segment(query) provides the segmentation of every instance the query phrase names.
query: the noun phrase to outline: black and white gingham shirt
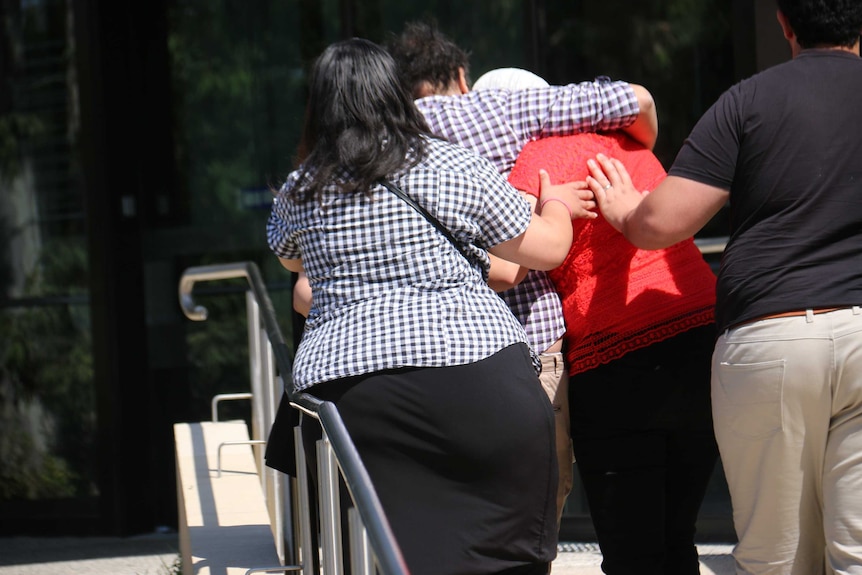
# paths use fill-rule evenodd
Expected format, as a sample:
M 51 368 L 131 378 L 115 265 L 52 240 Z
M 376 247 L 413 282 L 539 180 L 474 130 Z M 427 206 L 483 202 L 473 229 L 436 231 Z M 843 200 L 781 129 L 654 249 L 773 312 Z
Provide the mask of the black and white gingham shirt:
M 504 303 L 484 282 L 488 264 L 486 249 L 524 233 L 531 219 L 531 206 L 499 174 L 490 162 L 460 147 L 429 138 L 427 159 L 390 180 L 438 218 L 485 269 L 472 265 L 427 220 L 380 184 L 369 197 L 360 193 L 340 193 L 333 187 L 326 190 L 321 200 L 297 201 L 293 195 L 299 172 L 292 173 L 276 197 L 267 228 L 268 244 L 277 256 L 289 259 L 301 258 L 312 287 L 313 303 L 294 363 L 293 384 L 298 391 L 331 380 L 405 366 L 432 367 L 456 365 L 479 361 L 514 343 L 527 341 L 525 331 Z
M 508 175 L 523 147 L 529 141 L 549 136 L 567 135 L 580 132 L 618 129 L 630 125 L 636 119 L 639 109 L 634 91 L 628 83 L 611 81 L 605 77 L 591 82 L 514 91 L 498 90 L 483 90 L 455 96 L 431 96 L 417 100 L 416 104 L 425 117 L 432 132 L 490 159 L 502 175 Z M 525 327 L 531 347 L 537 352 L 542 352 L 561 337 L 565 330 L 561 302 L 545 272 L 531 271 L 518 286 L 500 294 Z

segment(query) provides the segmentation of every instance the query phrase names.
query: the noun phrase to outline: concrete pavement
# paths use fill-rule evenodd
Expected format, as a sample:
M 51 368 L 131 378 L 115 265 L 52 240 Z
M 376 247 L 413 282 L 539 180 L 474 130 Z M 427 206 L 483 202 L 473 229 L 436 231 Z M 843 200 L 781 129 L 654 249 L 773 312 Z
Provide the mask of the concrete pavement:
M 0 575 L 179 575 L 177 534 L 173 533 L 160 533 L 126 538 L 97 537 L 75 538 L 52 538 L 22 537 L 0 538 Z M 552 575 L 603 575 L 600 566 L 602 558 L 595 543 L 561 543 L 559 553 L 552 570 Z M 734 575 L 733 562 L 730 553 L 733 545 L 707 544 L 698 546 L 701 557 L 701 575 Z
M 0 538 L 0 575 L 179 575 L 178 537 L 176 533 L 158 533 L 126 538 L 106 537 L 18 537 Z
M 557 558 L 553 564 L 551 575 L 603 575 L 600 565 L 602 559 L 596 543 L 561 543 Z M 700 557 L 701 575 L 735 575 L 734 562 L 731 555 L 733 544 L 699 544 L 698 549 Z

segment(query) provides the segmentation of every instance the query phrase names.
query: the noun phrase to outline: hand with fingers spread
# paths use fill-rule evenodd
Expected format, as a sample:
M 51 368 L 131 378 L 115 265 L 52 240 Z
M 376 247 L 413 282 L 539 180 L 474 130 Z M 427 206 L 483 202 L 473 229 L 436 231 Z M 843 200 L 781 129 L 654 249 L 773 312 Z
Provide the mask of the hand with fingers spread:
M 606 220 L 618 231 L 624 231 L 626 220 L 642 201 L 647 192 L 639 192 L 633 185 L 629 174 L 622 162 L 614 158 L 609 158 L 602 154 L 598 154 L 595 159 L 588 159 L 587 164 L 591 175 L 587 177 L 587 183 L 594 194 L 598 206 Z
M 543 213 L 545 206 L 554 203 L 558 206 L 564 206 L 568 209 L 571 220 L 581 218 L 594 219 L 598 216 L 595 210 L 597 206 L 594 193 L 589 187 L 585 181 L 574 181 L 555 185 L 551 184 L 549 175 L 546 170 L 539 170 L 540 185 L 539 214 Z

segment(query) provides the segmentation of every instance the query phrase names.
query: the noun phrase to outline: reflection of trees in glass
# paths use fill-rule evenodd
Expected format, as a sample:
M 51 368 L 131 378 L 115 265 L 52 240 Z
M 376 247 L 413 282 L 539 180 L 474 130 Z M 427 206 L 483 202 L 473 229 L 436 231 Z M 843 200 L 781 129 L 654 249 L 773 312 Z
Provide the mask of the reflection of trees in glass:
M 356 34 L 378 42 L 385 42 L 387 34 L 399 34 L 405 23 L 419 20 L 436 22 L 440 30 L 470 53 L 470 75 L 472 81 L 488 70 L 498 67 L 526 67 L 525 24 L 525 15 L 528 3 L 521 0 L 497 0 L 493 2 L 470 2 L 469 8 L 460 0 L 428 0 L 421 2 L 395 1 L 382 2 L 385 6 L 379 11 L 381 18 L 376 25 L 363 15 L 364 10 L 358 10 Z M 363 7 L 374 2 L 359 2 Z
M 208 308 L 209 318 L 203 323 L 196 322 L 186 328 L 189 362 L 192 369 L 190 375 L 190 392 L 192 415 L 198 420 L 210 420 L 210 402 L 213 396 L 220 393 L 249 392 L 248 346 L 244 292 L 224 293 L 227 283 L 240 291 L 246 286 L 235 282 L 218 282 L 216 290 L 217 295 L 198 295 L 195 300 Z M 247 419 L 250 413 L 250 404 L 245 401 L 225 403 L 219 409 L 221 419 Z
M 548 2 L 548 79 L 553 83 L 577 81 L 604 75 L 641 84 L 651 90 L 657 105 L 660 130 L 655 152 L 665 167 L 669 167 L 682 143 L 698 119 L 723 91 L 735 81 L 732 39 L 731 35 L 732 5 L 720 0 L 644 0 L 637 2 L 623 2 L 619 0 L 583 0 L 579 2 Z M 722 211 L 699 235 L 704 236 L 723 236 L 728 232 L 725 215 Z
M 44 126 L 38 117 L 32 114 L 24 114 L 11 112 L 0 118 L 0 172 L 7 181 L 13 179 L 19 175 L 22 169 L 21 162 L 22 151 L 20 143 L 38 135 L 44 131 Z
M 5 335 L 0 342 L 0 459 L 0 500 L 17 499 L 42 499 L 92 495 L 96 492 L 93 450 L 96 423 L 92 382 L 93 376 L 88 305 L 86 298 L 87 257 L 83 243 L 66 240 L 47 246 L 39 263 L 38 272 L 27 279 L 27 292 L 64 290 L 74 300 L 77 294 L 81 302 L 7 309 L 0 316 L 0 331 Z
M 556 83 L 592 78 L 601 74 L 642 84 L 651 91 L 656 99 L 660 122 L 660 135 L 655 152 L 666 166 L 671 163 L 681 143 L 701 114 L 733 80 L 733 54 L 730 30 L 731 4 L 717 0 L 645 0 L 638 2 L 624 2 L 616 0 L 594 0 L 575 3 L 549 2 L 548 19 L 549 80 Z
M 247 284 L 245 280 L 224 280 L 216 282 L 199 284 L 195 290 L 195 301 L 208 309 L 208 319 L 202 322 L 188 322 L 185 327 L 189 369 L 190 401 L 190 418 L 201 421 L 210 419 L 210 402 L 213 396 L 220 393 L 233 393 L 249 391 L 248 345 L 245 292 Z M 246 401 L 224 403 L 219 409 L 220 419 L 248 419 L 251 405 Z M 200 265 L 222 264 L 226 261 L 218 253 L 200 261 Z M 247 255 L 234 261 L 245 261 L 251 258 Z
M 195 302 L 208 308 L 208 319 L 203 322 L 190 322 L 186 325 L 188 362 L 191 368 L 189 377 L 191 410 L 189 416 L 194 420 L 210 420 L 210 402 L 213 396 L 220 393 L 232 393 L 250 391 L 248 333 L 246 299 L 247 282 L 243 279 L 199 284 L 195 290 Z M 291 305 L 288 272 L 278 264 L 275 258 L 264 255 L 263 261 L 257 262 L 265 279 L 269 279 L 269 295 L 275 309 L 279 311 L 278 319 L 285 341 L 292 342 Z M 224 419 L 249 419 L 250 405 L 248 401 L 224 402 L 219 408 L 219 418 Z M 260 259 L 249 253 L 235 261 L 252 261 Z M 200 264 L 205 265 L 225 262 L 220 260 Z
M 84 220 L 82 192 L 76 181 L 75 152 L 78 132 L 77 81 L 74 71 L 75 49 L 70 17 L 72 3 L 67 0 L 47 0 L 39 2 L 3 2 L 0 36 L 0 67 L 5 74 L 0 89 L 0 268 L 4 273 L 0 285 L 5 301 L 0 316 L 0 499 L 45 499 L 89 496 L 96 493 L 94 451 L 96 422 L 88 302 L 87 254 L 83 239 Z
M 184 183 L 190 190 L 192 218 L 206 225 L 244 218 L 249 214 L 240 211 L 239 190 L 277 185 L 291 168 L 303 112 L 305 75 L 297 35 L 302 17 L 294 3 L 273 1 L 248 3 L 240 0 L 186 0 L 178 2 L 171 13 L 170 53 L 177 122 L 178 161 Z
M 194 232 L 219 239 L 186 265 L 219 264 L 234 261 L 275 261 L 265 243 L 265 222 L 269 211 L 244 209 L 240 205 L 241 190 L 266 190 L 277 186 L 292 169 L 305 106 L 306 69 L 325 44 L 324 37 L 337 29 L 337 2 L 267 0 L 252 2 L 241 0 L 177 0 L 169 13 L 169 46 L 180 186 L 187 188 Z M 209 419 L 209 401 L 214 394 L 248 390 L 249 383 L 246 314 L 243 281 L 202 284 L 196 298 L 209 309 L 209 320 L 186 324 L 192 418 Z M 250 411 L 247 402 L 232 402 L 219 409 L 225 417 L 246 417 Z M 279 268 L 265 278 L 271 282 L 288 281 L 288 271 Z M 283 326 L 290 327 L 290 304 L 277 307 Z
M 719 0 L 645 0 L 638 2 L 615 0 L 548 0 L 541 2 L 503 1 L 471 4 L 470 11 L 454 0 L 429 0 L 421 3 L 386 2 L 382 14 L 386 31 L 398 33 L 406 21 L 417 19 L 435 19 L 443 31 L 469 52 L 473 79 L 492 68 L 514 66 L 529 67 L 528 56 L 536 49 L 539 59 L 537 72 L 554 84 L 576 82 L 604 75 L 643 84 L 654 94 L 659 111 L 661 131 L 656 153 L 665 165 L 669 165 L 681 143 L 701 114 L 735 78 L 730 24 L 733 6 Z M 527 33 L 531 16 L 536 18 L 536 46 L 530 46 L 532 32 Z M 357 28 L 364 22 L 359 11 Z M 374 35 L 378 27 L 367 25 Z M 376 2 L 358 2 L 363 6 Z
M 27 142 L 45 132 L 45 124 L 39 116 L 31 111 L 21 110 L 17 104 L 16 85 L 22 81 L 25 39 L 25 29 L 22 16 L 22 8 L 14 3 L 7 3 L 0 11 L 2 26 L 0 30 L 0 69 L 2 73 L 0 88 L 0 292 L 8 298 L 20 290 L 22 269 L 28 266 L 39 241 L 33 241 L 33 234 L 24 229 L 28 219 L 33 218 L 26 206 L 32 193 L 32 164 L 28 161 L 26 149 Z

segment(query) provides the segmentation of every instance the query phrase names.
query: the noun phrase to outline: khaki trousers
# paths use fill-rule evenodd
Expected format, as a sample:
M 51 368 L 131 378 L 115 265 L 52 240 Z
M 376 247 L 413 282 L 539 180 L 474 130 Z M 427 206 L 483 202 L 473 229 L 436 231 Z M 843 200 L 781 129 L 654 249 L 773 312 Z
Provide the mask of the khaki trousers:
M 555 447 L 559 471 L 559 479 L 556 497 L 557 523 L 559 527 L 566 498 L 572 489 L 573 481 L 573 465 L 574 461 L 570 428 L 570 422 L 568 392 L 569 377 L 564 362 L 563 353 L 540 353 L 542 365 L 540 381 L 551 402 L 554 413 L 556 442 Z
M 734 551 L 738 574 L 777 575 L 862 574 L 862 309 L 858 306 L 830 312 L 760 320 L 727 330 L 716 342 L 712 372 L 712 402 L 716 435 L 732 499 L 734 522 L 739 541 Z

